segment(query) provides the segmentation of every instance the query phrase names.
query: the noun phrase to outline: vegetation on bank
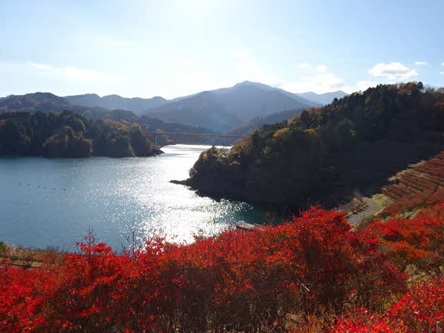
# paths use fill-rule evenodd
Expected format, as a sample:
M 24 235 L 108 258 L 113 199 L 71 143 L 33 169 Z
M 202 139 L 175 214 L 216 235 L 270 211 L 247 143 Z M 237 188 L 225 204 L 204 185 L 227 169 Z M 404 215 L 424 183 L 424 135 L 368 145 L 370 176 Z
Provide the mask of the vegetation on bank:
M 142 249 L 127 251 L 122 256 L 112 252 L 111 248 L 90 236 L 78 245 L 80 254 L 48 254 L 40 268 L 30 269 L 17 268 L 4 259 L 0 265 L 0 331 L 13 332 L 440 332 L 444 313 L 444 282 L 442 275 L 444 252 L 444 202 L 426 208 L 413 219 L 392 218 L 385 222 L 376 222 L 353 232 L 342 214 L 313 207 L 279 226 L 264 226 L 249 230 L 230 230 L 211 238 L 198 238 L 195 243 L 188 245 L 169 244 L 161 239 L 151 239 Z
M 0 114 L 0 155 L 36 156 L 55 157 L 78 157 L 101 156 L 121 157 L 140 156 L 148 156 L 156 153 L 154 144 L 139 124 L 135 123 L 126 123 L 109 120 L 99 120 L 95 121 L 69 111 L 48 113 L 38 112 L 14 112 Z
M 404 84 L 382 85 L 336 100 L 322 108 L 306 110 L 291 120 L 264 126 L 256 131 L 247 139 L 236 144 L 229 152 L 213 148 L 203 153 L 192 169 L 187 184 L 204 194 L 216 197 L 225 197 L 285 207 L 298 207 L 307 203 L 308 198 L 313 202 L 319 201 L 328 206 L 334 206 L 350 197 L 356 189 L 366 194 L 379 188 L 387 178 L 412 163 L 428 158 L 444 149 L 444 96 L 442 92 L 424 88 L 422 83 L 409 82 Z
M 38 267 L 45 261 L 47 256 L 49 252 L 55 253 L 55 251 L 28 248 L 24 247 L 19 247 L 5 243 L 0 241 L 0 266 L 5 264 L 12 265 L 17 267 L 30 268 L 34 268 Z M 63 255 L 60 251 L 58 255 Z

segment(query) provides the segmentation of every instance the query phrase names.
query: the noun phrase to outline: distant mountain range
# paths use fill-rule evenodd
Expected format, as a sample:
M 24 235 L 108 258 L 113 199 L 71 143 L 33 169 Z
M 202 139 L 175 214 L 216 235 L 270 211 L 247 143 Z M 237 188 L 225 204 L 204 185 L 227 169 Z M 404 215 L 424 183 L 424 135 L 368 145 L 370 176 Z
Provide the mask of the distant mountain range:
M 66 96 L 65 98 L 70 104 L 88 107 L 100 107 L 111 110 L 116 110 L 114 109 L 131 111 L 135 113 L 141 113 L 147 110 L 161 105 L 167 102 L 167 100 L 161 97 L 154 97 L 149 99 L 139 98 L 125 98 L 118 95 L 110 95 L 102 97 L 95 94 L 83 94 L 85 95 Z
M 29 111 L 58 112 L 65 110 L 70 110 L 93 119 L 113 118 L 116 114 L 109 111 L 119 110 L 119 115 L 133 122 L 137 117 L 146 116 L 159 122 L 185 125 L 191 128 L 199 127 L 200 131 L 206 128 L 210 132 L 226 133 L 235 129 L 240 133 L 244 134 L 255 126 L 283 120 L 298 114 L 308 107 L 318 107 L 336 98 L 340 98 L 347 94 L 341 91 L 319 95 L 314 93 L 294 94 L 284 90 L 259 83 L 245 81 L 232 87 L 203 92 L 170 100 L 161 97 L 145 98 L 126 98 L 116 95 L 112 95 L 101 97 L 95 94 L 89 94 L 61 97 L 48 93 L 37 93 L 18 96 L 13 95 L 0 99 L 0 112 L 17 111 Z
M 28 116 L 24 113 L 31 113 L 42 112 L 46 114 L 51 113 L 61 113 L 64 111 L 71 111 L 93 120 L 102 120 L 109 119 L 127 125 L 134 123 L 141 125 L 146 131 L 153 132 L 184 133 L 215 134 L 211 129 L 195 126 L 163 121 L 163 120 L 146 116 L 139 116 L 130 111 L 117 109 L 111 110 L 98 106 L 82 106 L 70 104 L 65 98 L 59 97 L 51 93 L 43 93 L 39 92 L 22 95 L 11 95 L 0 99 L 0 117 L 8 113 L 23 113 L 24 118 Z M 176 137 L 171 135 L 167 137 L 161 136 L 158 140 L 161 145 L 175 142 L 179 139 L 181 143 L 197 143 L 208 142 L 199 138 Z M 0 119 L 0 125 L 3 123 Z
M 70 104 L 92 107 L 100 107 L 110 109 L 119 109 L 132 111 L 140 115 L 147 115 L 161 119 L 165 121 L 209 128 L 218 132 L 225 132 L 231 129 L 239 127 L 255 118 L 264 117 L 285 110 L 303 109 L 309 107 L 323 106 L 328 101 L 345 96 L 344 92 L 340 91 L 321 95 L 313 93 L 295 94 L 283 90 L 259 83 L 246 81 L 229 88 L 224 88 L 210 91 L 206 91 L 191 95 L 168 100 L 161 97 L 156 97 L 148 99 L 136 98 L 125 98 L 115 95 L 105 96 L 101 98 L 97 95 L 91 94 L 64 97 Z

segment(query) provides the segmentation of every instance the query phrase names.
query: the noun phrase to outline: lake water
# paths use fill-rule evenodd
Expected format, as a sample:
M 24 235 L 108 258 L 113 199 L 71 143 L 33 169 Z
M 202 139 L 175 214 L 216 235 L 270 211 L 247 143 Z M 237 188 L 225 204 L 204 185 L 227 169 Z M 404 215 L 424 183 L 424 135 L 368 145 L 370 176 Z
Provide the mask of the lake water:
M 148 237 L 155 235 L 164 235 L 169 241 L 182 242 L 191 242 L 194 235 L 208 236 L 217 233 L 240 220 L 252 223 L 259 223 L 265 220 L 263 211 L 246 203 L 225 200 L 217 201 L 196 195 L 193 191 L 184 186 L 170 183 L 172 179 L 180 180 L 188 178 L 188 172 L 200 154 L 207 146 L 177 145 L 161 148 L 165 153 L 156 157 L 119 159 L 100 157 L 81 159 L 65 159 L 25 158 L 0 158 L 0 241 L 18 245 L 39 248 L 56 248 L 72 251 L 76 249 L 75 244 L 92 230 L 99 240 L 108 243 L 116 250 L 130 247 L 134 239 L 138 244 Z

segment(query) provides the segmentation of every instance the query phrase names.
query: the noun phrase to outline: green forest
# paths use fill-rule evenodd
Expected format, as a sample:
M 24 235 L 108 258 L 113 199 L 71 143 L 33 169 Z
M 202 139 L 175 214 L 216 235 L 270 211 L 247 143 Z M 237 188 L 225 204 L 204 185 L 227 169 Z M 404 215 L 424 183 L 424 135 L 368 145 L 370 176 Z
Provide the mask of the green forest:
M 139 124 L 135 123 L 126 123 L 109 120 L 93 120 L 69 111 L 45 113 L 37 110 L 37 112 L 7 112 L 0 115 L 0 155 L 25 156 L 43 156 L 52 158 L 67 157 L 109 156 L 114 157 L 149 156 L 157 153 L 152 141 Z
M 236 143 L 230 151 L 213 147 L 202 154 L 190 172 L 190 177 L 185 183 L 205 195 L 238 199 L 285 208 L 299 208 L 318 202 L 328 207 L 349 199 L 356 190 L 368 194 L 377 191 L 387 178 L 412 163 L 433 156 L 444 148 L 444 94 L 438 90 L 425 88 L 420 81 L 401 84 L 382 85 L 335 100 L 325 107 L 308 109 L 290 120 L 272 125 L 266 125 L 255 131 L 246 139 Z

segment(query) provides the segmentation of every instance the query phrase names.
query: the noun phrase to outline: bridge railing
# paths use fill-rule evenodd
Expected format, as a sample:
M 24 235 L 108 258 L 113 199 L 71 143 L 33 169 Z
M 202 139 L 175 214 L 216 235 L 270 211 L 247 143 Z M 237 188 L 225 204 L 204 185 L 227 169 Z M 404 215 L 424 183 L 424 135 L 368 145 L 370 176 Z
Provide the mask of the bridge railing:
M 158 141 L 157 139 L 159 135 L 168 136 L 182 136 L 187 137 L 204 138 L 225 139 L 223 138 L 237 139 L 241 139 L 247 137 L 244 135 L 229 135 L 217 134 L 195 133 L 190 133 L 168 132 L 161 132 L 157 131 L 149 132 L 150 131 L 146 132 L 146 133 L 153 136 L 155 149 L 159 148 L 158 147 Z

